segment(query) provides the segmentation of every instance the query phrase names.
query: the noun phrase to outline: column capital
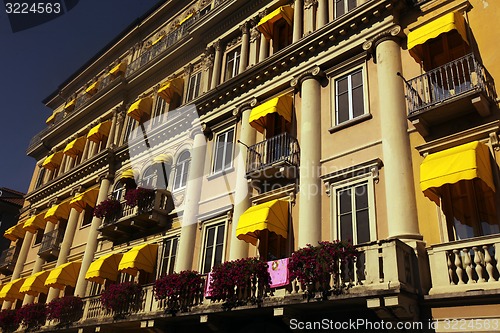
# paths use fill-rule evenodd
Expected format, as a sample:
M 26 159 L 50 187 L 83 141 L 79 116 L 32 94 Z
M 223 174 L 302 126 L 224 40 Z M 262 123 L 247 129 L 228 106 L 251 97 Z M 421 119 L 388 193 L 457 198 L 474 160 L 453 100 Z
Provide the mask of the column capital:
M 243 36 L 245 34 L 249 34 L 250 28 L 250 22 L 246 21 L 241 25 L 240 25 L 239 29 L 241 30 Z
M 254 108 L 257 104 L 258 102 L 256 98 L 253 98 L 253 99 L 238 106 L 233 110 L 233 115 L 238 119 L 240 119 L 242 113 L 247 110 Z
M 210 49 L 207 49 L 204 54 L 202 60 L 202 66 L 203 70 L 207 71 L 208 70 L 213 66 L 214 58 L 214 56 L 213 51 L 212 53 Z
M 316 66 L 315 67 L 311 69 L 304 72 L 296 77 L 293 78 L 290 83 L 292 87 L 300 89 L 300 87 L 305 80 L 312 79 L 319 81 L 326 77 L 326 76 L 325 72 L 320 69 L 320 67 Z
M 187 77 L 189 77 L 191 74 L 193 70 L 193 66 L 192 64 L 188 64 L 188 65 L 184 67 L 184 75 Z
M 305 9 L 308 9 L 309 8 L 317 5 L 317 0 L 305 0 L 305 4 L 304 5 Z
M 212 46 L 213 46 L 216 52 L 220 52 L 222 49 L 222 44 L 220 39 L 216 41 L 215 41 Z
M 401 26 L 397 25 L 391 28 L 381 32 L 375 36 L 363 43 L 363 48 L 367 53 L 373 57 L 376 63 L 375 51 L 376 47 L 382 42 L 388 40 L 393 40 L 399 44 L 404 36 Z
M 260 40 L 261 36 L 261 34 L 257 27 L 255 26 L 250 29 L 250 42 L 252 43 L 256 41 L 256 40 Z
M 211 140 L 213 136 L 213 134 L 212 130 L 209 126 L 209 125 L 203 122 L 200 122 L 198 118 L 192 122 L 192 128 L 189 133 L 189 138 L 194 139 L 197 135 L 202 134 L 204 135 L 207 140 Z

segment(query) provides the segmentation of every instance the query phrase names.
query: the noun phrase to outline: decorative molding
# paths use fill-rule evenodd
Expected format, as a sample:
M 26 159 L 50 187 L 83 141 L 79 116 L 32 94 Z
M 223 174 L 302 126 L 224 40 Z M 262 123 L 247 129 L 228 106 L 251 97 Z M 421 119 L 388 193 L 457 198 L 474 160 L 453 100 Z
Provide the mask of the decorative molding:
M 290 83 L 291 86 L 297 89 L 300 89 L 300 87 L 305 80 L 311 79 L 315 79 L 319 81 L 320 81 L 326 77 L 326 74 L 317 66 L 315 66 L 315 67 L 311 69 L 304 72 L 298 76 L 292 79 Z
M 404 34 L 401 26 L 397 25 L 396 26 L 381 32 L 374 37 L 368 40 L 363 44 L 363 48 L 367 53 L 373 57 L 376 63 L 376 49 L 377 45 L 384 41 L 389 40 L 393 40 L 399 43 L 404 38 Z
M 254 108 L 258 103 L 257 99 L 255 97 L 249 101 L 239 105 L 233 111 L 233 116 L 234 116 L 239 120 L 243 111 Z
M 304 8 L 307 9 L 308 9 L 314 6 L 317 6 L 318 3 L 317 0 L 305 0 L 304 4 Z

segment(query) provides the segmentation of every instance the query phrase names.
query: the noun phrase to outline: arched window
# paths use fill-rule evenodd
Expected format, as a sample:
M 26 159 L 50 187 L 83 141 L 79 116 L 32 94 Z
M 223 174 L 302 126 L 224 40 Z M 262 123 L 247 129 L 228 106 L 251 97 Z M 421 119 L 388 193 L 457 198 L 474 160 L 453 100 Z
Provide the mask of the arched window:
M 124 199 L 125 191 L 125 183 L 122 179 L 115 184 L 115 185 L 112 192 L 112 198 L 113 198 L 120 201 L 123 199 Z
M 144 188 L 153 189 L 155 189 L 157 185 L 157 170 L 158 169 L 153 166 L 149 166 L 144 172 L 141 181 L 140 186 Z
M 190 164 L 190 155 L 189 151 L 185 151 L 180 154 L 180 155 L 176 164 L 175 171 L 174 184 L 173 188 L 174 190 L 179 189 L 185 187 L 187 182 L 188 172 Z

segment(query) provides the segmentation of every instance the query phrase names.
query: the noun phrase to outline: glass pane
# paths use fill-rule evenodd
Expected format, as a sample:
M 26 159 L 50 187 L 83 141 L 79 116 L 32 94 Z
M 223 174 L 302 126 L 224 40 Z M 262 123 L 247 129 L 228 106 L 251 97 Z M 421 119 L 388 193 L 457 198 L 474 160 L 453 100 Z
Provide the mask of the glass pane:
M 217 227 L 217 239 L 216 244 L 223 244 L 224 242 L 224 227 L 225 226 L 221 225 Z
M 214 245 L 215 233 L 215 228 L 209 228 L 207 231 L 206 245 L 207 247 L 212 246 Z
M 358 210 L 356 213 L 356 217 L 357 239 L 357 244 L 364 243 L 370 241 L 369 219 L 369 213 L 368 209 L 363 209 L 365 210 Z
M 205 252 L 205 259 L 204 263 L 203 272 L 201 273 L 209 273 L 212 267 L 212 258 L 213 254 L 212 253 L 212 248 L 207 248 Z
M 354 118 L 360 116 L 364 114 L 364 103 L 363 88 L 361 85 L 360 87 L 354 88 L 352 92 L 352 98 L 353 116 Z
M 213 264 L 213 266 L 217 265 L 221 263 L 222 263 L 222 259 L 223 245 L 217 245 L 215 251 L 215 256 Z
M 234 130 L 230 130 L 227 134 L 227 144 L 225 152 L 225 163 L 224 167 L 227 167 L 231 165 L 232 164 L 233 144 L 233 134 Z
M 338 192 L 338 200 L 339 210 L 340 214 L 342 214 L 353 211 L 352 210 L 351 203 L 351 189 L 347 189 Z
M 367 184 L 365 184 L 360 186 L 356 186 L 355 191 L 355 205 L 357 210 L 360 210 L 368 207 L 368 201 Z
M 338 17 L 344 14 L 345 12 L 344 5 L 344 1 L 346 0 L 335 0 L 335 17 Z
M 353 238 L 352 219 L 352 214 L 348 213 L 350 214 L 343 215 L 339 217 L 340 224 L 339 222 L 341 240 L 346 241 L 353 242 Z
M 337 124 L 339 124 L 346 121 L 350 119 L 349 112 L 349 97 L 347 92 L 337 96 L 336 110 L 337 114 L 336 118 Z

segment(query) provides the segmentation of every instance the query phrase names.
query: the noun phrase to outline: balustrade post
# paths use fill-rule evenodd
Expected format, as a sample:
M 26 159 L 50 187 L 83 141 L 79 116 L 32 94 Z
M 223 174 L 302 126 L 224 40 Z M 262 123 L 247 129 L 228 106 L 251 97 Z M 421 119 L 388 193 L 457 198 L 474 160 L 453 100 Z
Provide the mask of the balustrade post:
M 477 249 L 479 248 L 475 246 L 471 249 L 474 251 L 474 258 L 475 270 L 478 277 L 477 283 L 478 282 L 484 282 L 486 281 L 483 275 L 483 259 L 484 259 L 483 255 L 479 249 Z
M 494 277 L 494 268 L 492 264 L 493 260 L 489 252 L 489 246 L 484 244 L 483 249 L 485 257 L 484 259 L 486 267 L 486 271 L 487 271 L 489 277 L 488 282 L 493 282 L 497 280 Z
M 459 286 L 461 284 L 465 284 L 465 282 L 463 280 L 463 272 L 462 259 L 460 254 L 460 250 L 455 250 L 457 249 L 453 250 L 454 258 L 454 264 L 456 268 L 456 273 L 459 281 L 458 282 Z

